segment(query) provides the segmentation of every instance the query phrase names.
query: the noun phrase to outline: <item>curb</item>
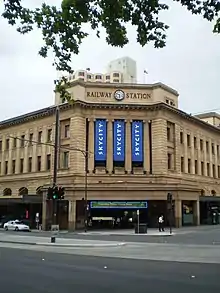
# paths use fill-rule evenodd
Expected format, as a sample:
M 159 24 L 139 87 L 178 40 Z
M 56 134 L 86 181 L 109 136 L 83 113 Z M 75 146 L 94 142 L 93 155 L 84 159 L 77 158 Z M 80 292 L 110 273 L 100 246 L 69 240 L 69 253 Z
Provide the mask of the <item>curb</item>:
M 176 233 L 168 234 L 160 234 L 162 235 L 158 234 L 120 234 L 108 233 L 106 234 L 102 233 L 104 234 L 94 233 L 78 233 L 78 235 L 82 235 L 87 236 L 85 235 L 92 236 L 130 236 L 135 237 L 139 236 L 148 237 L 168 237 L 176 235 Z
M 30 242 L 19 242 L 14 241 L 0 240 L 0 243 L 16 244 L 36 246 L 43 246 L 60 247 L 64 247 L 75 248 L 79 247 L 83 248 L 91 247 L 100 247 L 98 248 L 105 247 L 121 247 L 126 245 L 126 243 L 120 243 L 98 244 L 77 244 L 53 243 Z
M 36 243 L 36 245 L 43 246 L 60 247 L 67 247 L 72 248 L 70 247 L 74 248 L 75 246 L 75 248 L 79 247 L 83 248 L 100 247 L 98 248 L 107 247 L 121 247 L 126 245 L 126 243 L 119 243 L 113 244 L 115 243 L 103 244 L 69 244 L 53 243 Z

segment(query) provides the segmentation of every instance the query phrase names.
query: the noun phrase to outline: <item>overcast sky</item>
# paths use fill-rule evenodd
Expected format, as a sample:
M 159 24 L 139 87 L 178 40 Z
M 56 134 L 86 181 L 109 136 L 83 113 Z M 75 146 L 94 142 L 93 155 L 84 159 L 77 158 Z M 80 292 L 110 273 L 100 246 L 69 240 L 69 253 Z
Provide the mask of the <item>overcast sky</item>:
M 200 17 L 192 15 L 178 3 L 173 3 L 169 0 L 170 10 L 163 15 L 163 19 L 170 25 L 166 48 L 158 50 L 149 45 L 142 48 L 135 40 L 135 28 L 129 27 L 130 44 L 122 49 L 112 48 L 105 43 L 105 38 L 99 39 L 92 33 L 82 45 L 78 56 L 73 56 L 73 69 L 83 69 L 90 67 L 92 72 L 103 72 L 108 62 L 119 57 L 129 56 L 137 61 L 139 83 L 143 83 L 144 77 L 143 72 L 145 68 L 149 73 L 147 77 L 147 84 L 160 81 L 176 89 L 179 93 L 180 109 L 190 113 L 196 113 L 216 109 L 220 110 L 220 96 L 219 92 L 220 70 L 220 36 L 212 33 L 213 25 Z M 4 19 L 0 17 L 0 89 L 1 97 L 0 120 L 12 117 L 54 104 L 53 81 L 57 75 L 52 65 L 52 58 L 44 59 L 37 54 L 42 42 L 40 32 L 36 30 L 28 35 L 23 36 L 16 32 L 15 28 L 8 25 Z M 62 0 L 52 0 L 45 3 L 58 3 Z M 31 0 L 32 4 L 42 2 L 41 0 Z M 0 4 L 0 15 L 3 10 Z

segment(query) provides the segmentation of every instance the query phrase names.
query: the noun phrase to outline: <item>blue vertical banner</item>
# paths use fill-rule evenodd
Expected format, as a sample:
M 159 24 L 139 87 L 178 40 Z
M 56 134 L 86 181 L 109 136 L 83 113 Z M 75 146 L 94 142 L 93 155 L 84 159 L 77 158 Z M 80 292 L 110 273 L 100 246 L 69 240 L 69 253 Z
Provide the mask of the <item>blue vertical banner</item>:
M 125 122 L 122 120 L 116 120 L 114 121 L 113 136 L 113 160 L 116 162 L 124 162 L 125 160 Z
M 102 119 L 97 119 L 95 122 L 95 161 L 106 161 L 107 153 L 107 124 L 106 120 Z
M 143 121 L 133 121 L 132 124 L 132 162 L 143 162 Z

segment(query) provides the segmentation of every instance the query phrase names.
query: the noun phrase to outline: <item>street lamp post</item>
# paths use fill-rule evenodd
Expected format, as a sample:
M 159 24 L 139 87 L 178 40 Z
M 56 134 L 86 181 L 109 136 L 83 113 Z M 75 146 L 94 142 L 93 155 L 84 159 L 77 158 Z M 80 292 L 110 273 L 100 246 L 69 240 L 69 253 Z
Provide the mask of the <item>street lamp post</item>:
M 88 222 L 88 193 L 87 195 L 88 187 L 88 151 L 85 151 L 84 155 L 85 161 L 85 195 L 84 193 L 85 198 L 84 217 L 85 217 L 84 222 L 84 228 L 85 232 L 87 232 Z

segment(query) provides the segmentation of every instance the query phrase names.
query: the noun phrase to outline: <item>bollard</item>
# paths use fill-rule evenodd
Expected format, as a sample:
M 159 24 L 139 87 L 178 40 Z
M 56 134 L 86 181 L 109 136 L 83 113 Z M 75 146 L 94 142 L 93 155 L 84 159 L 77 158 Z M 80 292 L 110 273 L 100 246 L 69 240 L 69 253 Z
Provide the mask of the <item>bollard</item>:
M 55 243 L 56 241 L 56 237 L 55 236 L 51 236 L 51 243 Z

